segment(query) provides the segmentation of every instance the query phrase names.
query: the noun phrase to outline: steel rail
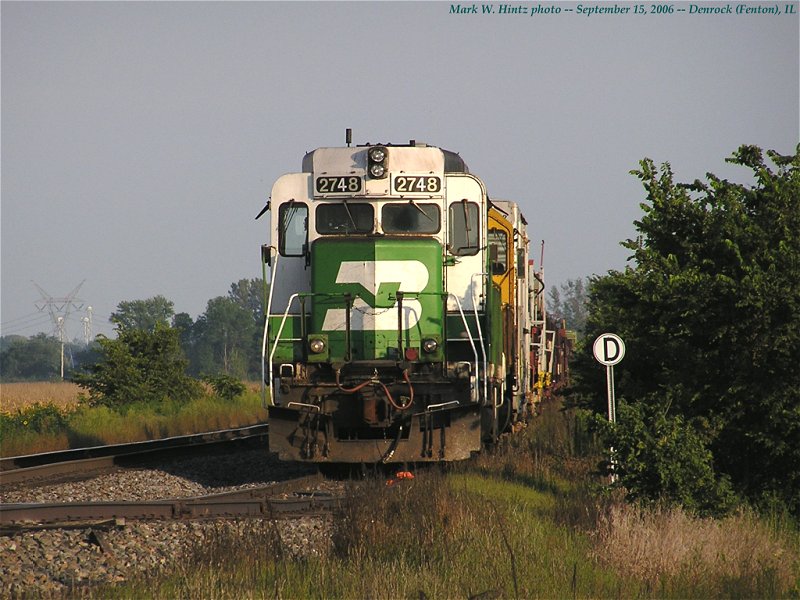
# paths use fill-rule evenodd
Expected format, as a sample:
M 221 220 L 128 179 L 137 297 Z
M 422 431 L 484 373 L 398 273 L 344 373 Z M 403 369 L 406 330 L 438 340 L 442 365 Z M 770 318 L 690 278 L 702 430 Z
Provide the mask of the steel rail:
M 340 506 L 342 497 L 331 492 L 315 490 L 306 491 L 301 488 L 322 480 L 321 474 L 309 476 L 259 487 L 201 496 L 150 501 L 114 501 L 28 504 L 24 503 L 0 505 L 0 535 L 11 535 L 24 531 L 82 526 L 89 527 L 97 523 L 122 523 L 126 520 L 184 520 L 245 517 L 277 518 L 332 510 Z
M 261 424 L 253 426 L 208 432 L 183 436 L 177 436 L 155 440 L 84 448 L 4 458 L 0 460 L 0 483 L 5 484 L 25 482 L 36 479 L 63 476 L 89 475 L 107 470 L 125 461 L 154 456 L 158 453 L 171 452 L 203 446 L 210 446 L 240 441 L 266 441 L 268 433 L 268 424 Z

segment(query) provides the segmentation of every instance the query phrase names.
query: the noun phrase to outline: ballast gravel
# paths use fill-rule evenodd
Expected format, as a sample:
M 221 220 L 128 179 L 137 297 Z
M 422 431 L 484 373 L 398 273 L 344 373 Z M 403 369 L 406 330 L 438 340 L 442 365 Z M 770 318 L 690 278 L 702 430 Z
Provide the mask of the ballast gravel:
M 223 520 L 181 522 L 133 521 L 92 528 L 22 532 L 0 537 L 0 597 L 43 596 L 69 594 L 71 590 L 102 584 L 115 584 L 145 573 L 152 575 L 175 564 L 208 540 L 221 535 L 238 535 L 247 528 L 257 527 L 267 520 Z M 116 471 L 89 480 L 15 489 L 0 489 L 0 503 L 37 503 L 91 501 L 150 500 L 196 496 L 259 486 L 313 473 L 314 469 L 279 462 L 264 450 L 249 450 L 225 455 L 181 459 L 152 468 Z M 296 558 L 327 552 L 330 546 L 331 517 L 309 517 L 279 520 L 263 525 L 279 537 L 281 549 L 285 556 Z M 323 482 L 322 486 L 338 485 Z

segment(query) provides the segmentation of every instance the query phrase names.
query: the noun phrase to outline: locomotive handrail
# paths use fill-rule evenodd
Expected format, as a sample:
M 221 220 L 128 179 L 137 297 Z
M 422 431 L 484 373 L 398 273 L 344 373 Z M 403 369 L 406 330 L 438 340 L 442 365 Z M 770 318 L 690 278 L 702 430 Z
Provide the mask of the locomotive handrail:
M 475 286 L 471 284 L 475 276 L 484 277 L 486 274 L 482 272 L 471 274 L 470 280 L 474 313 L 477 327 L 483 362 L 483 376 L 484 374 L 483 383 L 484 392 L 483 396 L 484 402 L 488 403 L 489 398 L 488 393 L 488 364 L 484 342 L 480 322 L 478 315 L 477 300 L 475 296 Z
M 502 354 L 501 371 L 504 376 L 500 388 L 500 403 L 495 402 L 493 407 L 498 408 L 502 407 L 506 400 L 505 395 L 505 384 L 506 364 L 506 360 L 505 353 Z
M 456 302 L 465 330 L 468 334 L 468 340 L 472 348 L 475 359 L 475 374 L 476 380 L 472 392 L 474 397 L 472 401 L 477 403 L 479 401 L 477 389 L 478 385 L 478 355 L 476 347 L 461 304 L 459 297 L 451 292 L 447 295 L 454 298 Z
M 264 329 L 262 339 L 261 369 L 262 373 L 261 382 L 262 406 L 267 407 L 266 397 L 265 378 L 266 349 L 268 342 L 269 319 L 273 297 L 275 278 L 277 271 L 276 269 L 279 255 L 276 251 L 274 262 L 271 259 L 273 250 L 275 250 L 274 246 L 269 246 L 270 260 L 270 272 L 271 276 L 270 283 L 270 287 L 265 310 Z M 272 402 L 272 391 L 271 387 L 272 373 L 271 364 L 269 371 L 270 379 L 270 402 Z
M 453 405 L 460 405 L 459 401 L 455 400 L 442 403 L 429 405 L 424 412 L 432 412 L 435 410 L 440 410 Z
M 270 292 L 267 303 L 267 308 L 262 341 L 262 404 L 267 407 L 267 404 L 264 392 L 268 389 L 270 397 L 270 404 L 274 406 L 276 405 L 273 398 L 272 370 L 273 360 L 292 302 L 296 298 L 300 298 L 301 302 L 304 298 L 311 297 L 332 297 L 347 296 L 350 294 L 330 293 L 294 293 L 289 299 L 281 321 L 281 324 L 275 337 L 274 344 L 269 354 L 269 361 L 267 361 L 267 349 L 269 342 L 269 319 L 271 315 L 272 295 L 274 288 L 274 278 L 270 284 Z M 305 320 L 305 309 L 301 305 L 301 319 Z M 268 380 L 265 371 L 267 363 L 269 366 L 269 378 Z M 275 260 L 273 264 L 277 265 L 279 253 L 276 253 Z M 294 341 L 304 338 L 293 338 Z M 265 382 L 267 382 L 265 389 Z
M 274 355 L 277 349 L 281 334 L 285 325 L 292 302 L 301 294 L 299 293 L 295 293 L 290 296 L 282 318 L 281 323 L 275 338 L 275 342 L 270 353 L 269 360 L 269 383 L 268 387 L 270 395 L 270 402 L 272 406 L 276 406 L 273 395 L 273 383 L 272 368 Z M 269 320 L 268 316 L 265 331 L 268 326 Z
M 316 410 L 321 413 L 321 408 L 319 405 L 315 405 L 306 403 L 296 402 L 289 402 L 286 407 L 298 406 L 302 408 L 307 408 L 311 410 Z

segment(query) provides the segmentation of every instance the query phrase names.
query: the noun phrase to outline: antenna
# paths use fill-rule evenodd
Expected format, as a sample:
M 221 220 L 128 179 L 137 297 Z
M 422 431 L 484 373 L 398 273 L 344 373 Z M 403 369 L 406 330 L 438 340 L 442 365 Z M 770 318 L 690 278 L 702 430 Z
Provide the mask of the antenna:
M 346 143 L 348 147 L 350 147 L 352 142 L 352 129 L 350 128 L 346 128 Z

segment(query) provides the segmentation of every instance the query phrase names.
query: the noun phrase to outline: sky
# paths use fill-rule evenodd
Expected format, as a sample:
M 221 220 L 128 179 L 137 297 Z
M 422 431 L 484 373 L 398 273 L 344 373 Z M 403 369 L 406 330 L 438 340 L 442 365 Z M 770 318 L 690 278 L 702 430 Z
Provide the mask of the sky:
M 66 324 L 68 339 L 82 337 L 86 306 L 93 307 L 93 333 L 114 334 L 107 320 L 120 302 L 162 295 L 196 319 L 212 298 L 226 295 L 233 281 L 262 276 L 259 247 L 268 242 L 267 219 L 255 220 L 280 174 L 299 171 L 304 153 L 318 147 L 345 145 L 345 128 L 352 128 L 354 143 L 403 143 L 413 139 L 459 152 L 493 197 L 520 203 L 536 248 L 544 239 L 547 286 L 624 267 L 629 254 L 619 243 L 634 236 L 645 192 L 631 172 L 644 157 L 670 164 L 678 181 L 702 180 L 707 172 L 736 181 L 749 181 L 747 172 L 724 162 L 742 143 L 791 154 L 800 140 L 800 35 L 798 2 L 671 2 L 673 13 L 653 14 L 653 3 L 540 1 L 532 2 L 477 2 L 478 14 L 451 13 L 451 6 L 472 7 L 473 2 L 0 2 L 1 185 L 0 190 L 0 334 L 28 336 L 54 330 L 36 283 L 52 298 L 64 298 L 82 282 Z M 778 6 L 783 15 L 735 14 L 738 7 Z M 586 8 L 615 6 L 629 11 L 622 14 L 589 14 Z M 733 14 L 704 14 L 690 7 L 729 7 Z M 500 13 L 501 4 L 528 9 L 527 14 Z M 530 14 L 536 6 L 551 8 L 550 14 Z

